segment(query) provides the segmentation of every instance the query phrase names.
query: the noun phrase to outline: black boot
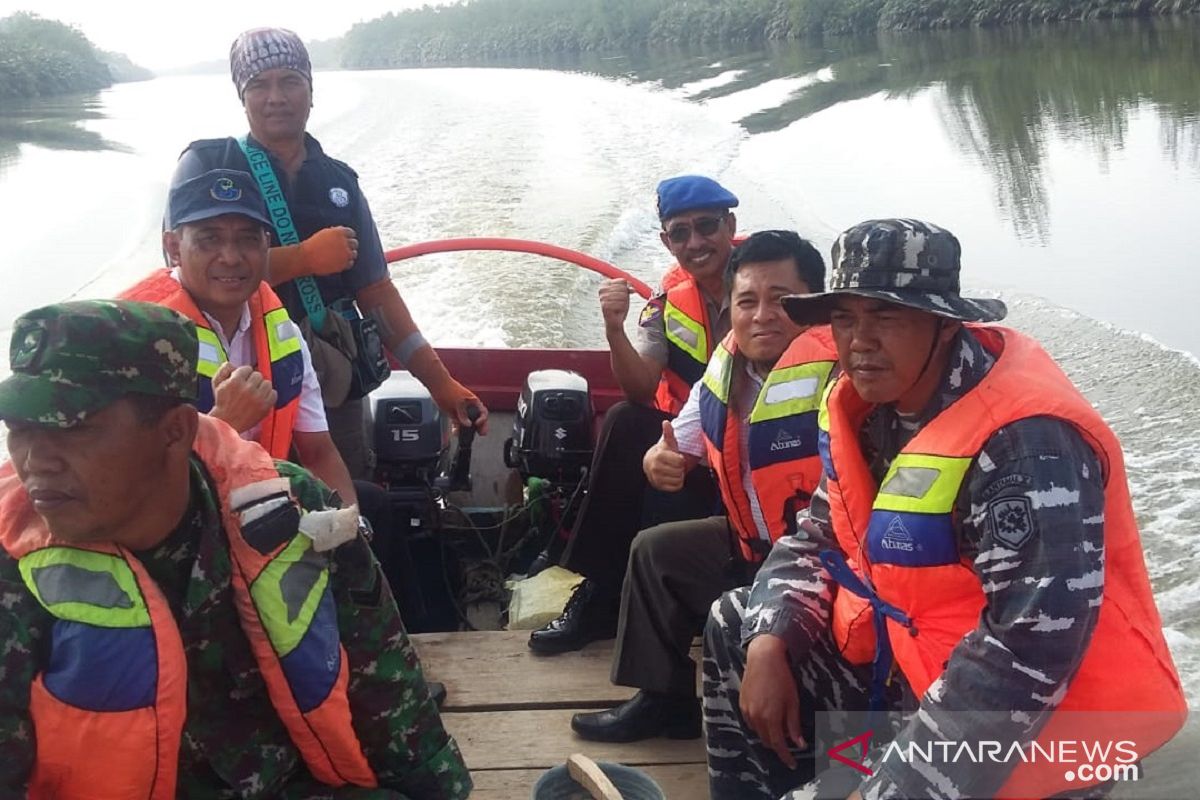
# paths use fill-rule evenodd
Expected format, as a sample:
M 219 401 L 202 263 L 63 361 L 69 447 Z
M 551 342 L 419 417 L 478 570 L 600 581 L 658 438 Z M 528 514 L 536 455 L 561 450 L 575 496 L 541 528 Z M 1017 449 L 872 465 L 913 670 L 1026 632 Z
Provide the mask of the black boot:
M 592 641 L 613 638 L 616 634 L 618 611 L 616 602 L 612 595 L 603 591 L 595 582 L 585 579 L 575 590 L 560 616 L 543 627 L 530 633 L 529 648 L 539 653 L 556 653 L 577 650 Z
M 702 733 L 700 702 L 696 697 L 641 690 L 625 703 L 604 711 L 588 713 L 577 713 L 572 718 L 571 726 L 582 739 L 607 742 L 631 742 L 661 736 L 674 739 L 698 739 Z
M 444 683 L 435 681 L 427 681 L 427 687 L 431 697 L 439 710 L 443 707 L 447 696 L 447 690 Z

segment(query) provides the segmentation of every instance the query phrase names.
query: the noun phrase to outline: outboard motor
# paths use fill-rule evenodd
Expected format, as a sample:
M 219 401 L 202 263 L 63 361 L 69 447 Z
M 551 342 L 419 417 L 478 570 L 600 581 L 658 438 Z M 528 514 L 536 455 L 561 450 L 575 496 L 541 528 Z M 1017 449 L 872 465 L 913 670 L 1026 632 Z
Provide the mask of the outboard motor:
M 436 477 L 446 469 L 450 435 L 450 421 L 444 417 L 426 388 L 408 372 L 396 371 L 370 395 L 371 423 L 376 461 L 375 473 L 377 480 L 386 485 L 432 485 Z
M 526 573 L 531 576 L 558 560 L 567 543 L 579 500 L 585 487 L 594 448 L 594 414 L 587 380 L 574 371 L 550 369 L 532 372 L 528 375 L 518 400 L 512 438 L 505 442 L 505 464 L 518 472 L 526 486 L 526 501 L 530 511 L 532 537 L 516 558 L 517 563 L 527 563 Z
M 527 377 L 518 401 L 512 437 L 505 443 L 505 464 L 519 472 L 524 481 L 533 476 L 564 484 L 577 484 L 590 466 L 594 447 L 593 428 L 593 408 L 587 381 L 578 373 L 566 370 L 548 369 L 531 372 Z
M 393 371 L 388 379 L 369 396 L 371 438 L 375 455 L 374 480 L 386 488 L 386 529 L 376 530 L 372 545 L 392 587 L 407 626 L 414 632 L 451 629 L 458 623 L 454 603 L 442 575 L 459 570 L 457 562 L 447 563 L 450 557 L 435 532 L 442 526 L 436 488 L 445 482 L 449 461 L 450 421 L 438 408 L 427 389 L 407 371 Z

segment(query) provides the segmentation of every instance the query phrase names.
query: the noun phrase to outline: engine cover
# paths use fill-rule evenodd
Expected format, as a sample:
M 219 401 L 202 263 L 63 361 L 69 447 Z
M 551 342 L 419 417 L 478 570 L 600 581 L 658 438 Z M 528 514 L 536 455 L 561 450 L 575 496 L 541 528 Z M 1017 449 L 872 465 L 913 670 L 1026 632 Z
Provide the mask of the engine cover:
M 560 482 L 575 482 L 590 463 L 594 447 L 593 426 L 594 415 L 588 384 L 585 378 L 573 371 L 551 369 L 531 372 L 527 377 L 518 402 L 512 437 L 507 443 L 505 457 L 507 465 L 518 470 L 523 478 L 534 476 Z
M 449 448 L 450 423 L 433 401 L 429 391 L 407 371 L 394 371 L 387 380 L 369 395 L 372 437 L 376 458 L 376 477 L 386 482 L 429 478 L 443 469 Z

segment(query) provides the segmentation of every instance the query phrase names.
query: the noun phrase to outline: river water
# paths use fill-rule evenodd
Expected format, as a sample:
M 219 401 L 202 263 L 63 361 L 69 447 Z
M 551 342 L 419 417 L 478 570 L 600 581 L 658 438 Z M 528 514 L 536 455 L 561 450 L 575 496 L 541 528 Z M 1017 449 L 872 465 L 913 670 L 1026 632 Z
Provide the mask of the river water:
M 386 246 L 449 236 L 490 235 L 541 239 L 604 257 L 651 282 L 663 272 L 665 254 L 657 240 L 653 190 L 659 178 L 684 172 L 713 174 L 739 195 L 741 228 L 793 227 L 827 248 L 838 230 L 872 216 L 915 216 L 947 226 L 963 240 L 965 281 L 972 290 L 1003 296 L 1012 310 L 1009 322 L 1041 339 L 1120 434 L 1126 450 L 1130 479 L 1164 627 L 1193 704 L 1200 696 L 1200 330 L 1194 310 L 1200 291 L 1192 226 L 1200 200 L 1200 22 L 1166 21 L 883 36 L 781 46 L 749 52 L 672 53 L 498 69 L 443 69 L 317 74 L 311 129 L 329 152 L 358 168 Z M 97 95 L 0 107 L 0 343 L 22 310 L 69 297 L 101 296 L 119 290 L 160 261 L 159 228 L 167 181 L 178 152 L 192 139 L 241 133 L 245 123 L 229 78 L 210 74 L 120 85 Z M 396 265 L 393 273 L 423 330 L 436 345 L 597 346 L 604 342 L 594 299 L 596 276 L 530 257 L 444 255 Z M 1121 797 L 1195 797 L 1200 724 L 1193 722 Z

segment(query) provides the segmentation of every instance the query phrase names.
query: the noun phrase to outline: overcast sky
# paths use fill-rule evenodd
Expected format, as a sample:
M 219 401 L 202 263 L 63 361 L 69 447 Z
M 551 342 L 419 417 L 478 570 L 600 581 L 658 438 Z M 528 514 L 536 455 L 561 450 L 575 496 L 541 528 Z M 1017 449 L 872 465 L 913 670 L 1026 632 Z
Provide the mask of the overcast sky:
M 443 3 L 447 0 L 344 0 L 318 3 L 307 0 L 273 3 L 250 0 L 195 0 L 185 3 L 161 0 L 0 0 L 0 19 L 16 11 L 32 11 L 43 17 L 77 25 L 99 48 L 125 53 L 136 63 L 151 69 L 168 68 L 227 57 L 229 46 L 239 32 L 251 27 L 278 26 L 294 29 L 304 40 L 327 39 L 344 34 L 354 23 L 375 18 L 389 12 Z

